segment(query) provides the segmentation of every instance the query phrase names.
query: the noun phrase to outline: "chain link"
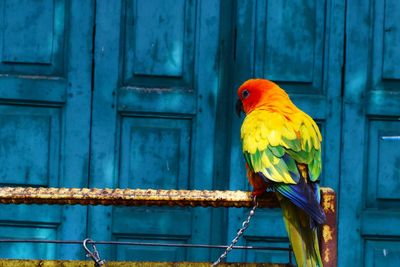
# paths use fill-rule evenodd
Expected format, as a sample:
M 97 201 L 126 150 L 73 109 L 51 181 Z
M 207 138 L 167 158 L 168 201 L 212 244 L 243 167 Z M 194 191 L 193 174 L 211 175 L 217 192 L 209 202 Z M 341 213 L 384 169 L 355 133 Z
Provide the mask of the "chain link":
M 252 209 L 250 211 L 248 216 L 246 220 L 243 221 L 242 226 L 238 231 L 235 237 L 231 242 L 231 243 L 226 249 L 220 256 L 211 266 L 212 267 L 219 265 L 224 258 L 226 258 L 228 253 L 232 250 L 234 245 L 238 242 L 239 238 L 243 235 L 244 231 L 248 228 L 251 218 L 254 216 L 256 208 L 258 207 L 258 203 L 254 197 L 254 205 Z

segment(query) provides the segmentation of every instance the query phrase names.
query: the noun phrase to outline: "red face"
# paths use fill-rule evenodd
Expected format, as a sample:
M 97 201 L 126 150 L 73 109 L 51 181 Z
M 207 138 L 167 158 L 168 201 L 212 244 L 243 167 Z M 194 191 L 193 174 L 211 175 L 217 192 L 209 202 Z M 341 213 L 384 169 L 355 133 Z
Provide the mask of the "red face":
M 240 111 L 244 111 L 246 114 L 255 108 L 263 98 L 262 97 L 265 93 L 267 91 L 272 87 L 276 86 L 274 83 L 264 79 L 250 79 L 245 82 L 239 87 L 238 92 L 238 96 L 239 98 L 236 104 L 236 111 L 240 117 Z

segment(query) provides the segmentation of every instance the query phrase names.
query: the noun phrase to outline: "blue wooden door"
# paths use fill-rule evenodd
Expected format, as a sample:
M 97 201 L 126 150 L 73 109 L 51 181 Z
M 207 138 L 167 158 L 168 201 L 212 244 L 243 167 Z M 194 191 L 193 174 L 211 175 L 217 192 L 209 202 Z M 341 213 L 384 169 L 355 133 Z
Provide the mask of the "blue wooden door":
M 22 0 L 18 1 L 7 0 L 0 2 L 0 165 L 0 186 L 86 187 L 88 174 L 89 137 L 91 86 L 91 57 L 93 9 L 91 1 L 50 1 L 42 0 L 34 1 Z M 86 234 L 86 222 L 87 208 L 81 207 L 2 205 L 0 209 L 0 238 L 51 239 L 82 239 Z M 0 258 L 77 258 L 82 256 L 81 247 L 65 247 L 52 244 L 0 244 Z
M 239 138 L 240 120 L 233 116 L 236 87 L 250 77 L 269 77 L 287 90 L 296 104 L 316 119 L 324 136 L 322 185 L 334 188 L 339 194 L 339 266 L 397 266 L 400 259 L 399 165 L 400 105 L 400 33 L 398 19 L 400 12 L 398 1 L 324 0 L 278 1 L 256 0 L 239 1 L 183 0 L 121 1 L 3 0 L 0 7 L 0 185 L 24 186 L 208 189 L 250 189 L 245 176 Z M 88 235 L 97 240 L 108 240 L 183 243 L 224 243 L 232 239 L 246 214 L 242 209 L 166 208 L 80 207 L 3 205 L 0 209 L 0 238 L 81 239 Z M 102 247 L 100 252 L 105 259 L 134 260 L 212 260 L 220 251 L 146 247 Z M 289 246 L 279 210 L 258 211 L 241 244 Z M 83 258 L 80 246 L 8 244 L 0 246 L 0 258 Z M 287 252 L 255 252 L 233 251 L 229 260 L 241 261 L 288 262 Z
M 395 0 L 377 1 L 359 1 L 353 0 L 347 2 L 346 29 L 346 61 L 344 91 L 344 99 L 342 167 L 340 193 L 339 245 L 340 249 L 339 266 L 349 266 L 356 262 L 364 266 L 399 266 L 400 262 L 400 144 L 400 54 L 400 2 Z
M 220 83 L 218 68 L 220 5 L 219 1 L 204 1 L 184 0 L 168 1 L 162 0 L 152 1 L 139 0 L 135 1 L 100 1 L 96 2 L 95 65 L 92 117 L 90 187 L 186 189 L 211 189 L 213 185 L 214 145 L 214 134 L 217 115 L 216 106 Z M 90 209 L 88 229 L 91 237 L 100 240 L 176 243 L 210 243 L 211 237 L 220 234 L 221 224 L 211 228 L 211 210 L 203 208 L 169 208 L 95 207 Z M 106 259 L 164 261 L 207 260 L 210 252 L 206 250 L 188 250 L 175 248 L 118 246 L 101 248 Z
M 323 146 L 323 172 L 321 178 L 321 185 L 331 187 L 337 190 L 339 185 L 341 118 L 341 73 L 343 49 L 344 1 L 316 1 L 312 0 L 292 1 L 271 1 L 255 0 L 253 1 L 237 1 L 236 29 L 237 34 L 234 72 L 236 77 L 234 87 L 237 88 L 245 80 L 252 77 L 261 77 L 268 78 L 276 82 L 289 93 L 292 100 L 302 109 L 315 119 L 321 130 L 324 139 Z M 288 247 L 288 241 L 281 214 L 279 209 L 258 210 L 242 241 L 242 245 L 276 246 Z M 231 178 L 230 189 L 249 189 L 244 167 L 244 161 L 241 151 L 240 136 L 239 132 L 241 120 L 234 118 L 232 126 Z M 239 261 L 276 262 L 289 262 L 288 253 L 283 251 L 269 251 L 241 252 L 237 251 L 232 253 L 230 260 Z M 229 238 L 233 237 L 248 211 L 236 210 L 229 210 Z M 232 104 L 232 114 L 234 109 Z

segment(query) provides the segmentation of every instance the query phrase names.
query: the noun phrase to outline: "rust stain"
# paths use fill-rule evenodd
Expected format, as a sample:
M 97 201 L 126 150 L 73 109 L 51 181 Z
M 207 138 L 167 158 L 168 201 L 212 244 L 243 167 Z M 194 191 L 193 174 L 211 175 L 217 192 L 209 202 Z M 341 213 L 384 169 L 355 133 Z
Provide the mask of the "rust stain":
M 327 248 L 326 249 L 324 252 L 324 263 L 329 263 L 330 261 L 330 250 L 331 249 Z
M 323 225 L 322 234 L 324 242 L 329 242 L 327 241 L 333 240 L 333 239 L 332 235 L 333 231 L 329 225 Z
M 324 265 L 324 267 L 337 267 L 337 237 L 336 214 L 336 195 L 333 190 L 328 188 L 321 189 L 321 204 L 326 214 L 327 222 L 322 226 L 321 239 L 321 254 Z
M 333 213 L 335 212 L 335 195 L 331 194 L 327 194 L 323 196 L 322 201 L 322 205 L 325 211 L 329 211 Z

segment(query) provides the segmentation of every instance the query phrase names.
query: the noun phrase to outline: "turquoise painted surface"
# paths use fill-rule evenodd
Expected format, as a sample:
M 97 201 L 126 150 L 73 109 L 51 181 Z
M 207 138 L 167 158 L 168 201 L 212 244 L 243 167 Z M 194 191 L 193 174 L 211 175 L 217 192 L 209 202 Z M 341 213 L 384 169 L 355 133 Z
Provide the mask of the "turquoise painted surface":
M 250 189 L 245 176 L 239 138 L 240 119 L 234 116 L 235 89 L 245 80 L 253 76 L 271 78 L 287 90 L 296 104 L 316 119 L 324 135 L 322 185 L 334 188 L 339 195 L 339 266 L 351 266 L 355 261 L 364 266 L 396 266 L 400 255 L 399 210 L 400 76 L 400 34 L 398 23 L 400 5 L 394 0 L 368 2 L 355 0 L 287 1 L 250 0 L 246 1 L 209 0 L 143 1 L 15 1 L 7 0 L 0 4 L 0 185 L 37 186 L 205 189 Z M 87 236 L 100 240 L 219 244 L 229 242 L 248 212 L 240 209 L 166 208 L 4 206 L 0 206 L 0 238 L 81 239 Z M 219 250 L 101 246 L 101 256 L 109 260 L 213 260 L 220 254 Z M 279 210 L 259 210 L 240 244 L 288 246 L 287 239 Z M 84 257 L 80 246 L 30 245 L 16 244 L 11 246 L 0 245 L 0 257 L 76 259 Z M 284 252 L 253 252 L 233 251 L 229 261 L 288 262 L 288 254 Z
M 0 184 L 9 186 L 80 187 L 87 186 L 88 177 L 91 86 L 91 49 L 94 12 L 91 1 L 70 2 L 57 1 L 1 1 L 0 6 L 0 60 Z M 86 236 L 87 207 L 81 207 L 2 205 L 0 209 L 0 238 L 57 239 L 81 239 Z M 83 257 L 80 247 L 66 247 L 49 244 L 0 244 L 0 258 L 40 258 L 47 259 L 58 258 L 65 259 Z
M 130 1 L 119 3 L 102 1 L 96 2 L 96 27 L 94 83 L 92 115 L 90 186 L 97 187 L 188 189 L 212 189 L 213 183 L 215 146 L 214 135 L 217 120 L 216 109 L 217 97 L 221 89 L 218 68 L 220 21 L 221 4 L 216 1 L 187 1 L 170 2 L 162 1 Z M 221 235 L 222 223 L 214 224 L 210 209 L 198 208 L 146 208 L 94 207 L 89 209 L 89 233 L 94 239 L 178 243 L 211 243 L 211 236 Z M 210 253 L 208 249 L 196 250 L 175 248 L 139 247 L 117 247 L 103 250 L 103 256 L 109 259 L 164 260 L 174 261 L 193 260 L 208 260 Z
M 400 200 L 397 190 L 400 186 L 399 160 L 400 128 L 399 120 L 400 116 L 400 76 L 398 70 L 399 55 L 400 48 L 399 43 L 400 33 L 396 19 L 400 11 L 400 6 L 398 2 L 389 0 L 380 2 L 348 1 L 347 6 L 346 34 L 347 38 L 345 76 L 343 103 L 344 118 L 343 123 L 343 143 L 342 154 L 345 159 L 342 164 L 340 194 L 339 245 L 341 253 L 338 265 L 343 266 L 358 262 L 365 266 L 395 266 L 399 264 L 400 248 L 400 232 L 398 228 L 400 215 Z M 346 151 L 354 151 L 350 157 Z M 345 248 L 353 247 L 352 251 Z

